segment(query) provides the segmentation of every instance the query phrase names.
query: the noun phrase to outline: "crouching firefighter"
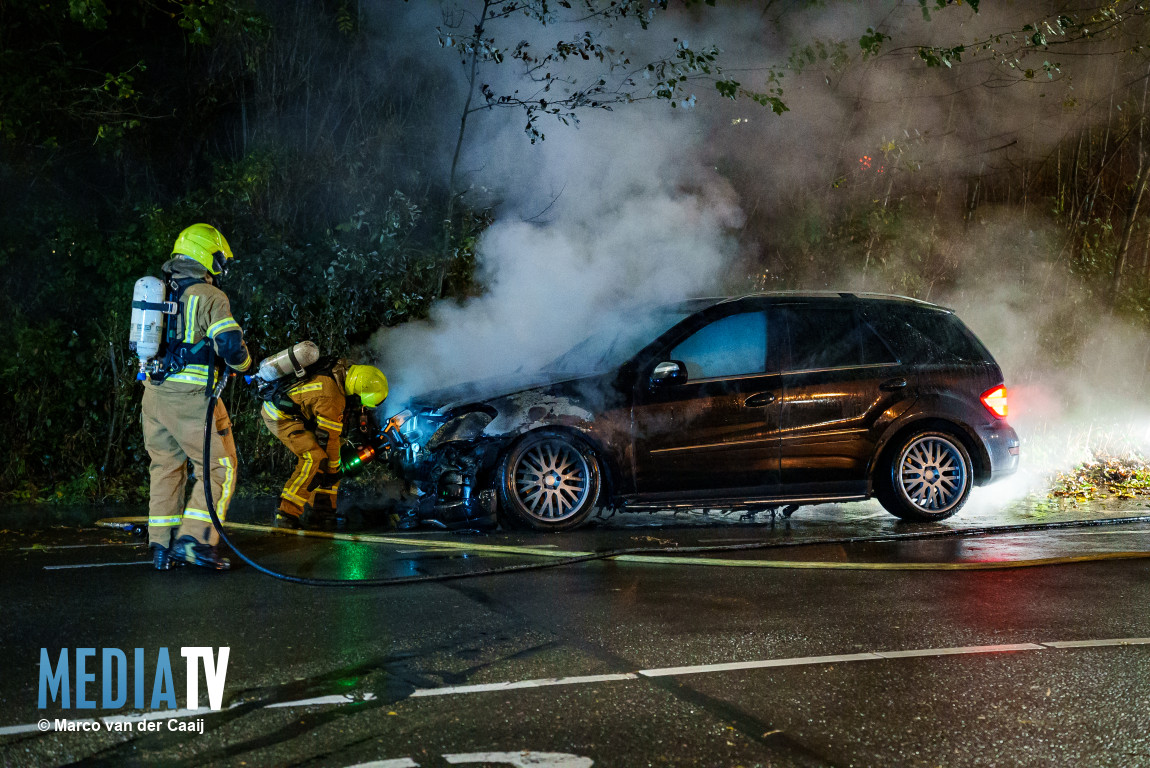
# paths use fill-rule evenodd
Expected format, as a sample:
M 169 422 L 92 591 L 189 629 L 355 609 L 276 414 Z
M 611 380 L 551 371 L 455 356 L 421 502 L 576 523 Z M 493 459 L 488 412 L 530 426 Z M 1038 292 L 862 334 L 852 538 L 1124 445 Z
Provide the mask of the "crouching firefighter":
M 261 362 L 258 375 L 251 378 L 263 403 L 262 418 L 269 431 L 281 440 L 298 459 L 295 469 L 282 490 L 275 513 L 275 527 L 294 529 L 319 527 L 337 522 L 337 498 L 340 479 L 341 453 L 345 428 L 353 429 L 370 416 L 366 411 L 381 404 L 388 394 L 387 380 L 378 368 L 331 357 L 321 357 L 312 342 L 302 342 Z
M 142 401 L 142 422 L 145 446 L 150 456 L 149 537 L 155 568 L 166 571 L 172 564 L 186 563 L 222 571 L 231 564 L 217 553 L 218 536 L 207 510 L 203 483 L 209 480 L 216 511 L 221 520 L 225 517 L 237 480 L 237 455 L 229 417 L 221 399 L 215 406 L 208 467 L 202 466 L 207 396 L 228 369 L 244 373 L 252 361 L 225 293 L 217 286 L 233 254 L 223 235 L 209 224 L 197 223 L 183 230 L 175 241 L 170 260 L 162 266 L 163 282 L 148 277 L 138 280 L 133 302 L 132 340 L 140 360 L 140 379 L 146 379 Z M 188 459 L 192 464 L 196 481 L 185 505 Z M 155 327 L 144 320 L 156 319 Z

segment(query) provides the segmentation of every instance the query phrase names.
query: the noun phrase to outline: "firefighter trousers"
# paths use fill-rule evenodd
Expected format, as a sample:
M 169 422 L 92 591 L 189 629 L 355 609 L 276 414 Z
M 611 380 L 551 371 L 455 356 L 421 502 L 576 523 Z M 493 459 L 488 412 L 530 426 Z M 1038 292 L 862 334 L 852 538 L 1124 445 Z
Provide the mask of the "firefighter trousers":
M 321 446 L 314 431 L 308 429 L 304 422 L 296 419 L 273 419 L 264 414 L 263 418 L 268 429 L 280 439 L 297 458 L 295 470 L 283 488 L 279 501 L 279 511 L 298 518 L 303 512 L 305 505 L 310 504 L 319 515 L 334 515 L 336 511 L 338 489 L 340 478 L 340 439 L 334 435 L 328 435 L 325 446 Z
M 203 392 L 165 391 L 162 384 L 158 386 L 147 383 L 142 401 L 142 421 L 145 446 L 150 456 L 149 542 L 167 547 L 181 536 L 190 535 L 203 544 L 216 545 L 219 538 L 208 513 L 203 487 L 204 477 L 210 477 L 212 498 L 217 516 L 223 521 L 234 491 L 237 475 L 237 454 L 229 416 L 223 403 L 217 400 L 211 433 L 210 470 L 206 473 L 203 464 L 203 448 L 207 399 Z M 186 503 L 187 462 L 190 458 L 196 479 Z

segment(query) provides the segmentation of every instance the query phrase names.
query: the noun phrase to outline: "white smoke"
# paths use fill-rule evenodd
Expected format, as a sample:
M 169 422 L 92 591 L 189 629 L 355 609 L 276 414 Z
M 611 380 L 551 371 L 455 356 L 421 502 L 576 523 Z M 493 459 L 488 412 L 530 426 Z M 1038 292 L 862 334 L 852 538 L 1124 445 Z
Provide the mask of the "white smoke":
M 397 392 L 389 401 L 395 409 L 409 396 L 428 389 L 541 366 L 595 331 L 604 315 L 640 304 L 663 303 L 729 290 L 740 282 L 725 273 L 739 250 L 733 233 L 744 219 L 730 185 L 712 170 L 697 164 L 698 140 L 691 117 L 672 121 L 654 105 L 641 105 L 625 113 L 588 115 L 578 130 L 502 157 L 510 164 L 496 170 L 518 180 L 499 209 L 499 219 L 483 233 L 477 249 L 483 295 L 459 303 L 439 302 L 428 320 L 383 330 L 372 342 Z M 521 134 L 499 139 L 525 144 Z M 495 174 L 490 165 L 481 174 Z

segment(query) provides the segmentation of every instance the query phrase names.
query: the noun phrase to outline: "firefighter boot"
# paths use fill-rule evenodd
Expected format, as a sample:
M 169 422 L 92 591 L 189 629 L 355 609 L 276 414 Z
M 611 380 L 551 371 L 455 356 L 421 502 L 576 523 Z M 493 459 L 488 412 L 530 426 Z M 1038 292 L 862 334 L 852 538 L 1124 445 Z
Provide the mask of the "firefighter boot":
M 153 565 L 156 570 L 168 570 L 172 567 L 172 562 L 169 555 L 169 549 L 158 543 L 152 543 L 150 547 Z
M 216 547 L 198 542 L 193 536 L 185 535 L 179 538 L 170 550 L 170 556 L 174 561 L 178 560 L 211 570 L 230 570 L 230 559 L 219 556 Z
M 299 530 L 304 527 L 300 516 L 292 515 L 285 513 L 281 510 L 277 510 L 274 519 L 274 527 L 278 529 L 295 530 Z

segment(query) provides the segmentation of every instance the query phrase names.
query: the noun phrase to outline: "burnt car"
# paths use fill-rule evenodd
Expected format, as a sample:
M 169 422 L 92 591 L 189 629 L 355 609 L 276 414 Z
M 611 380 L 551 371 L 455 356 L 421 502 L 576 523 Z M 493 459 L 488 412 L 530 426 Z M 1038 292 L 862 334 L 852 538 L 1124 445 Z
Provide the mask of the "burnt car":
M 975 485 L 986 484 L 1017 470 L 1020 440 L 1007 422 L 1007 395 L 1002 372 L 986 348 L 950 309 L 903 297 L 848 293 L 784 293 L 695 300 L 644 312 L 586 340 L 530 378 L 477 383 L 426 394 L 391 420 L 403 439 L 392 454 L 400 472 L 418 489 L 418 517 L 452 526 L 502 522 L 542 530 L 572 530 L 585 522 L 594 509 L 737 508 L 771 509 L 876 498 L 893 515 L 909 521 L 939 521 L 957 513 Z

